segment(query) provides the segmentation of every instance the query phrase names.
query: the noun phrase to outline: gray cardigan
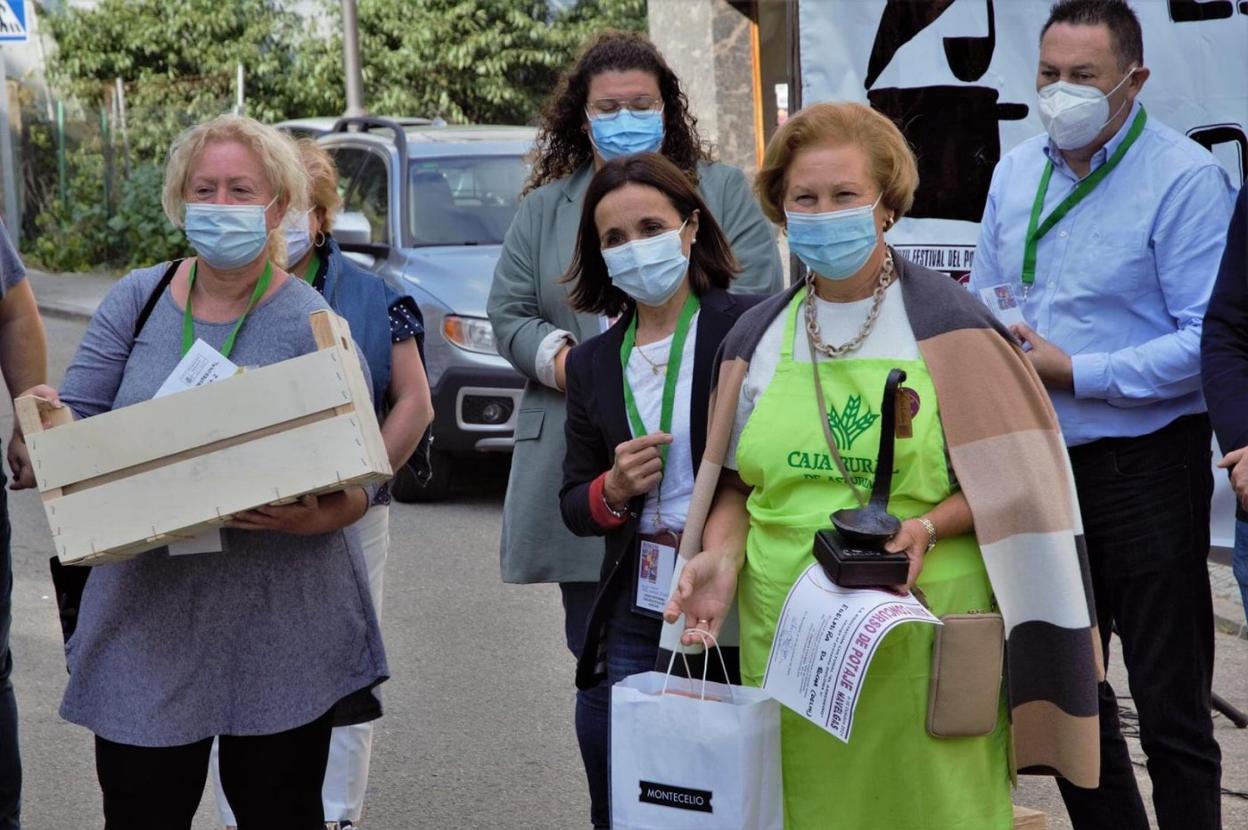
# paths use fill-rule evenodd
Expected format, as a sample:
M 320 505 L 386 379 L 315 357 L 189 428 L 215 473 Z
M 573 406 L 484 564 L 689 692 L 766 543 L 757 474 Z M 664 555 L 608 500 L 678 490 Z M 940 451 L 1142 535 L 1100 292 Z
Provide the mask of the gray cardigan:
M 558 498 L 564 447 L 565 395 L 542 384 L 535 376 L 535 361 L 539 345 L 550 332 L 561 329 L 571 332 L 579 343 L 601 332 L 597 316 L 575 313 L 566 301 L 571 287 L 558 282 L 569 266 L 575 246 L 583 199 L 594 170 L 588 165 L 569 177 L 545 185 L 526 196 L 507 234 L 496 270 L 487 308 L 500 353 L 528 379 L 517 415 L 512 471 L 507 490 L 500 547 L 502 580 L 511 583 L 598 581 L 604 550 L 602 539 L 574 537 L 561 522 Z M 742 293 L 773 293 L 782 287 L 783 274 L 772 226 L 762 215 L 742 171 L 727 164 L 699 164 L 700 193 L 730 242 L 743 269 L 731 290 Z

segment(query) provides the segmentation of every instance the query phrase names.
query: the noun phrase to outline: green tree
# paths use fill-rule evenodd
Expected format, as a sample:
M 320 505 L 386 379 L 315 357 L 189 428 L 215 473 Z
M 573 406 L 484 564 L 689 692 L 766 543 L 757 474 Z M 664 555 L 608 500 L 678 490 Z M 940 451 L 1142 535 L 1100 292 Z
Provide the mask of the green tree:
M 66 198 L 46 185 L 27 195 L 35 214 L 36 256 L 47 268 L 70 269 L 103 265 L 132 266 L 185 254 L 185 240 L 162 217 L 159 206 L 160 170 L 171 142 L 182 129 L 227 110 L 233 105 L 236 66 L 245 67 L 246 113 L 270 124 L 287 118 L 339 114 L 344 108 L 340 2 L 322 0 L 320 20 L 308 21 L 291 12 L 285 0 L 104 0 L 92 8 L 74 8 L 42 18 L 58 46 L 49 59 L 48 76 L 77 122 L 98 124 L 100 110 L 110 108 L 115 78 L 124 82 L 128 115 L 128 154 L 123 160 L 118 135 L 80 129 L 71 143 Z M 582 0 L 555 13 L 545 0 L 359 0 L 359 23 L 367 108 L 376 113 L 440 116 L 453 123 L 524 123 L 533 121 L 561 71 L 590 32 L 606 27 L 642 28 L 647 0 Z M 29 129 L 30 146 L 42 148 L 37 158 L 45 166 L 55 144 L 53 125 L 36 117 Z M 56 181 L 55 168 L 32 171 L 41 181 Z
M 303 21 L 275 0 L 181 0 L 173 4 L 162 0 L 104 0 L 92 9 L 74 9 L 45 17 L 57 47 L 48 67 L 50 79 L 62 93 L 70 93 L 86 107 L 98 104 L 117 77 L 127 85 L 127 103 L 131 113 L 131 147 L 142 158 L 163 155 L 176 130 L 229 108 L 233 102 L 237 65 L 244 66 L 248 113 L 261 120 L 283 119 L 287 113 L 330 102 L 302 80 L 298 71 L 308 60 L 299 52 L 304 29 Z
M 487 123 L 527 123 L 534 120 L 543 101 L 587 34 L 604 27 L 641 29 L 645 21 L 645 0 L 585 0 L 553 15 L 546 0 L 359 0 L 359 15 L 367 104 L 372 111 L 409 115 L 436 115 L 452 122 Z
M 185 241 L 161 213 L 160 191 L 164 160 L 174 136 L 187 127 L 232 107 L 237 65 L 244 65 L 249 115 L 271 121 L 319 104 L 317 87 L 300 82 L 297 70 L 307 60 L 296 51 L 303 31 L 302 21 L 273 0 L 179 0 L 104 0 L 92 9 L 75 8 L 43 17 L 58 47 L 49 59 L 48 77 L 66 103 L 66 112 L 77 128 L 70 134 L 68 160 L 71 171 L 63 200 L 58 193 L 45 191 L 45 202 L 37 207 L 35 257 L 46 266 L 59 269 L 146 264 L 186 254 Z M 111 109 L 114 82 L 123 79 L 128 113 L 127 155 L 115 128 L 107 135 L 97 128 L 100 109 Z M 45 122 L 30 127 L 34 144 L 54 142 L 52 125 Z

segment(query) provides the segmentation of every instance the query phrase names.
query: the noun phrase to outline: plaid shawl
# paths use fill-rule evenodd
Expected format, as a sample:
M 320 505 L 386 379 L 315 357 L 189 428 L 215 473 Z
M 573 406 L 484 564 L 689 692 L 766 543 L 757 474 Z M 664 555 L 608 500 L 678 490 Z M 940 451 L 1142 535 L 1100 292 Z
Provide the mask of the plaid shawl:
M 1015 767 L 1020 773 L 1059 775 L 1082 787 L 1096 787 L 1100 776 L 1097 682 L 1103 678 L 1103 663 L 1074 479 L 1056 416 L 1043 385 L 1015 341 L 983 305 L 945 275 L 917 266 L 894 253 L 900 289 L 919 349 L 934 382 L 952 468 L 973 512 L 975 532 L 1005 622 L 1008 689 Z M 711 400 L 707 442 L 679 554 L 686 560 L 701 550 L 701 537 L 734 426 L 737 403 L 750 360 L 765 330 L 804 286 L 798 284 L 744 314 L 722 345 Z M 664 627 L 662 647 L 676 648 L 683 621 Z M 722 635 L 733 646 L 735 620 L 729 620 Z

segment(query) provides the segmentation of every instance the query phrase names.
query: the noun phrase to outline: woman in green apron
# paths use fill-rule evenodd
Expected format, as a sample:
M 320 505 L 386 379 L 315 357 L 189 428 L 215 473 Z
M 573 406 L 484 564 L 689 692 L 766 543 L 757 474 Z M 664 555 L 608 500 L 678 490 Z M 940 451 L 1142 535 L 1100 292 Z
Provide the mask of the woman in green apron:
M 870 491 L 875 479 L 882 393 L 891 368 L 907 372 L 896 440 L 889 509 L 903 524 L 886 549 L 907 554 L 911 568 L 901 593 L 918 586 L 935 615 L 995 611 L 996 595 L 972 522 L 972 506 L 959 482 L 964 468 L 950 451 L 953 436 L 966 434 L 965 404 L 942 378 L 976 373 L 977 343 L 999 360 L 977 374 L 1030 390 L 1025 362 L 984 310 L 951 280 L 900 259 L 882 238 L 911 205 L 918 180 L 914 158 L 897 128 L 883 116 L 859 104 L 827 104 L 810 108 L 792 119 L 771 142 L 757 185 L 765 213 L 786 227 L 791 248 L 810 269 L 807 281 L 745 315 L 724 346 L 718 391 L 739 390 L 712 415 L 711 435 L 723 433 L 724 461 L 702 537 L 702 554 L 689 559 L 666 615 L 669 622 L 718 631 L 735 594 L 740 622 L 742 679 L 761 686 L 781 609 L 794 583 L 812 563 L 812 540 L 833 511 L 860 506 L 856 492 Z M 932 828 L 1009 828 L 1011 824 L 1009 722 L 1003 715 L 986 735 L 955 738 L 932 737 L 927 722 L 935 625 L 901 625 L 889 632 L 869 665 L 848 744 L 787 708 L 781 717 L 786 828 Z M 951 315 L 973 320 L 964 367 L 950 366 L 948 344 L 934 350 L 926 336 Z M 977 486 L 984 478 L 977 463 L 964 465 Z M 1080 636 L 1081 656 L 1093 660 L 1090 639 Z M 1075 556 L 1073 527 L 1063 552 Z M 1042 418 L 1047 404 L 1031 395 Z M 1074 684 L 1093 701 L 1095 689 Z M 1083 594 L 1078 580 L 1065 588 Z

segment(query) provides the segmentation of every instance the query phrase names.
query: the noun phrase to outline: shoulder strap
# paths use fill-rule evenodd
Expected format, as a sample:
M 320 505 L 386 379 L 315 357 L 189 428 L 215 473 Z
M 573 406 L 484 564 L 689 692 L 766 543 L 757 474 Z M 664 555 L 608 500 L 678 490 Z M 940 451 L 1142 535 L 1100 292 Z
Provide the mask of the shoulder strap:
M 134 331 L 134 340 L 137 340 L 148 319 L 154 310 L 161 295 L 170 284 L 177 269 L 184 260 L 173 260 L 148 298 L 136 321 Z

